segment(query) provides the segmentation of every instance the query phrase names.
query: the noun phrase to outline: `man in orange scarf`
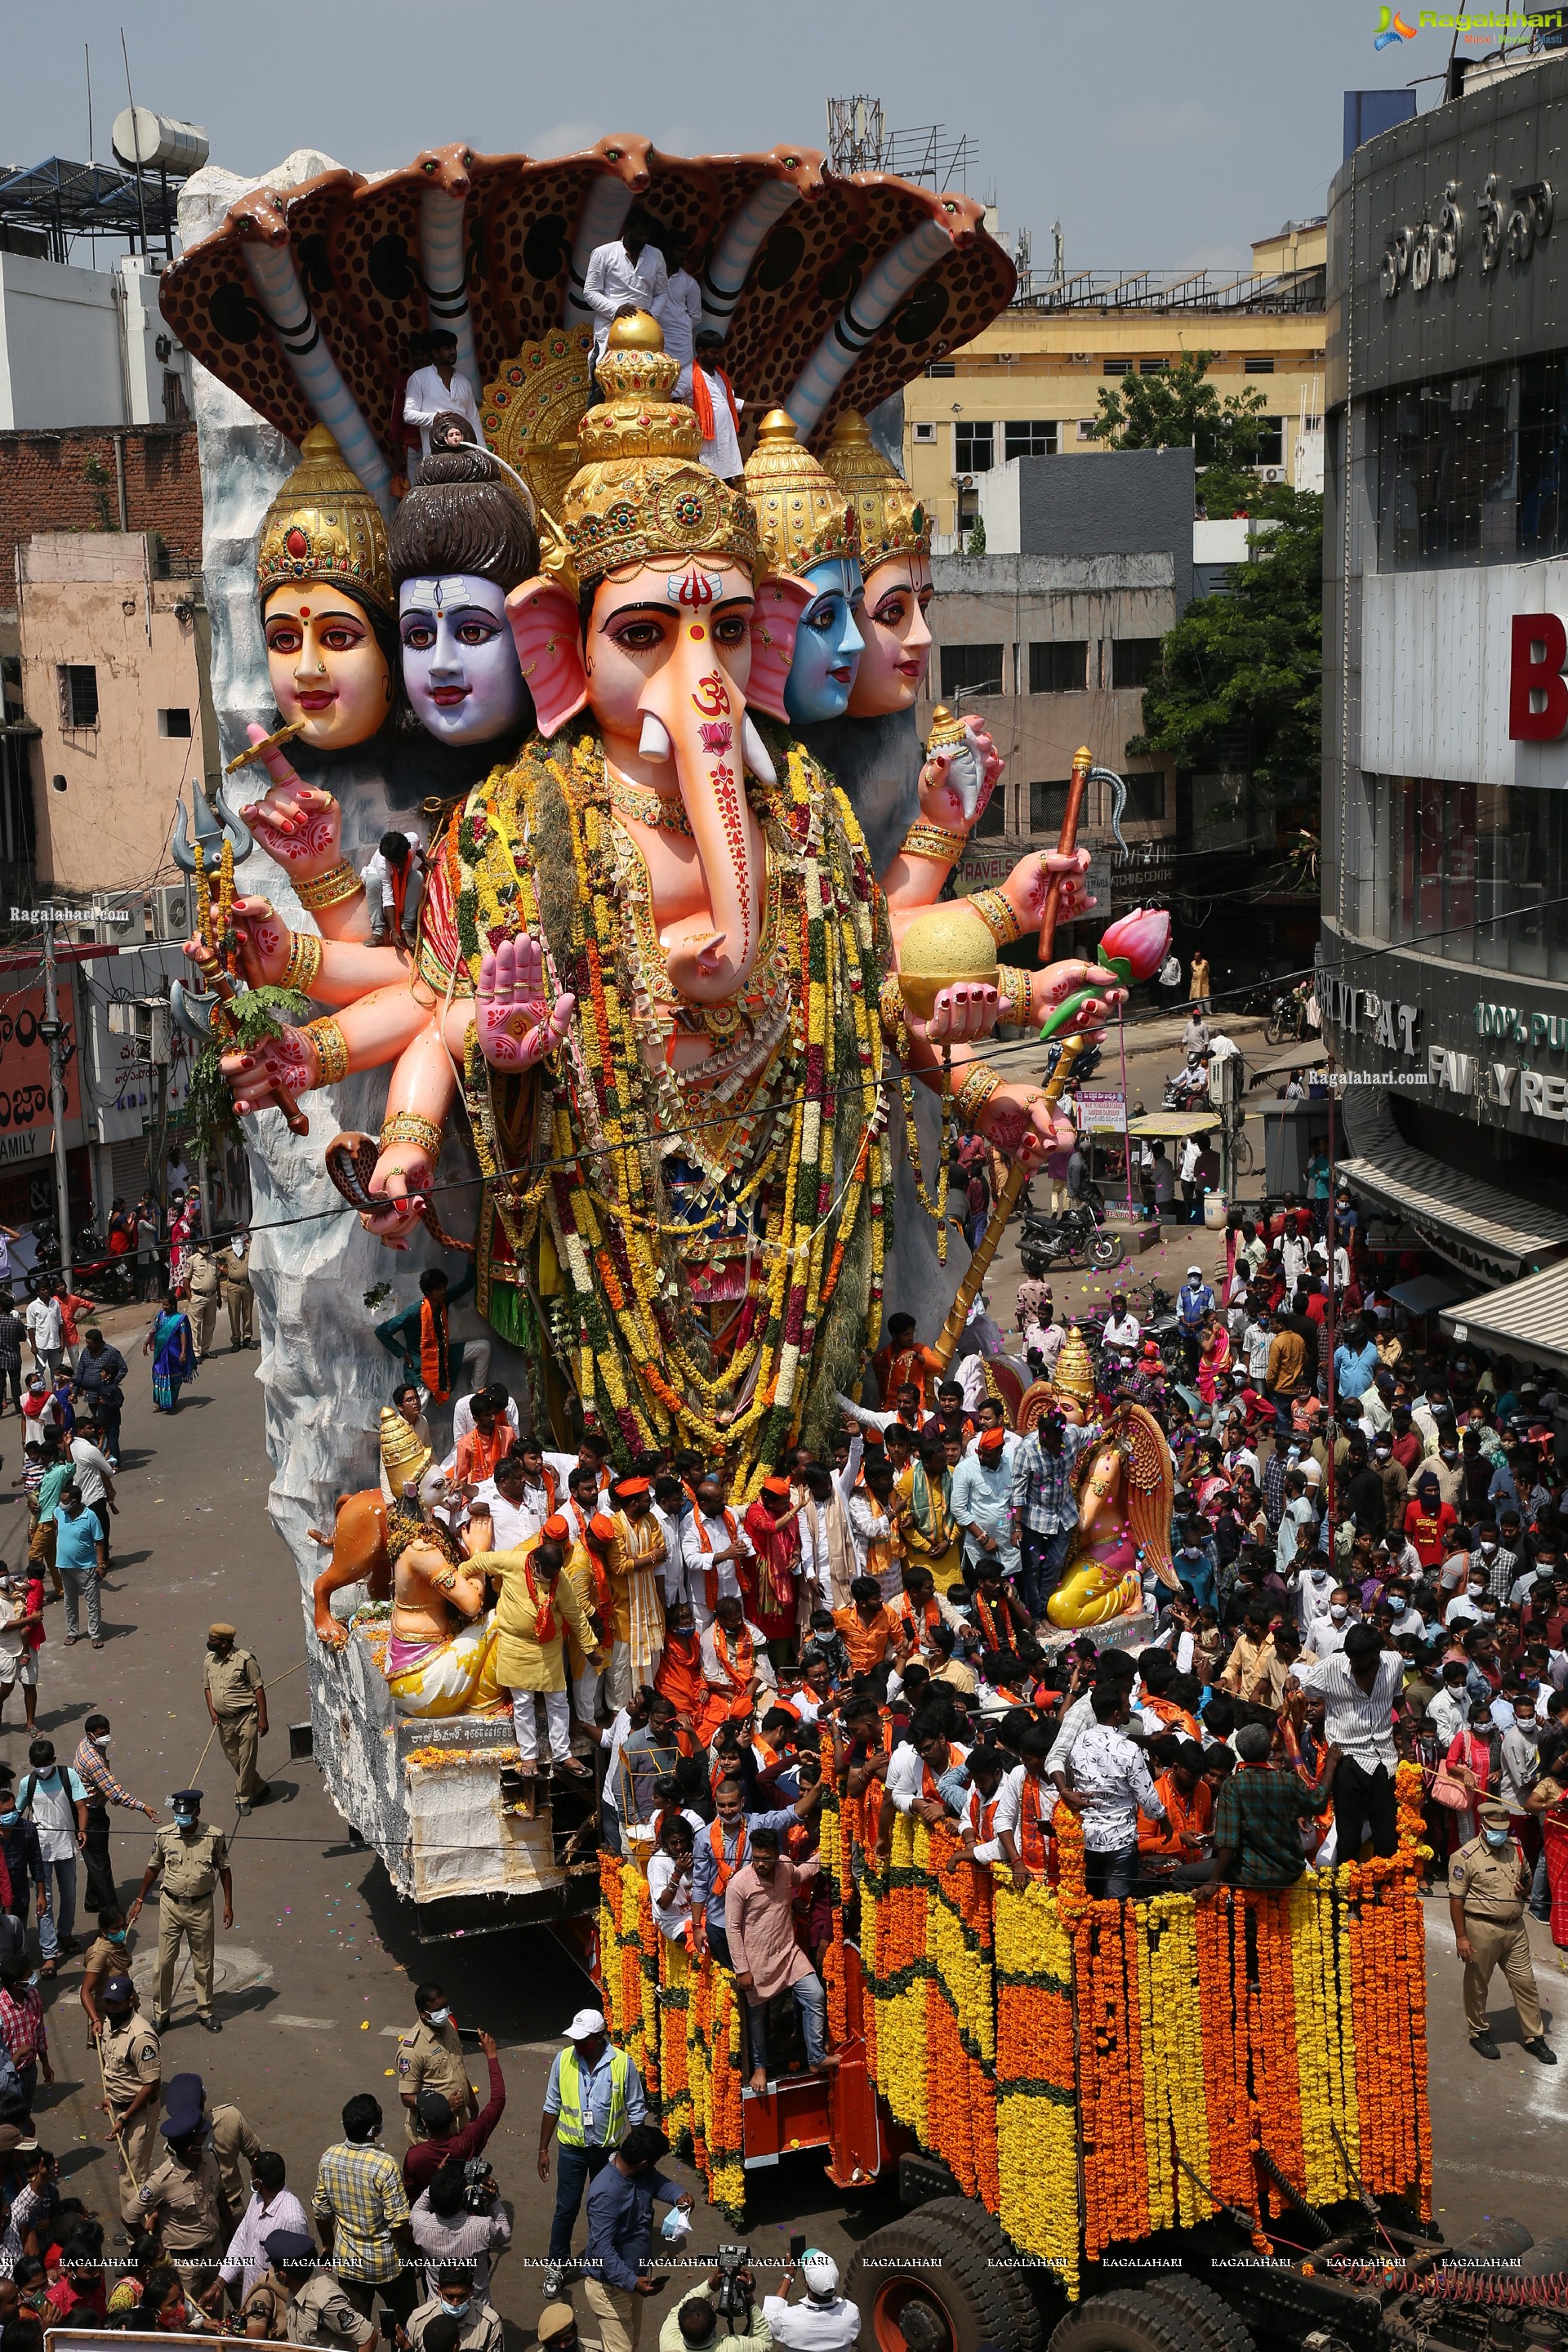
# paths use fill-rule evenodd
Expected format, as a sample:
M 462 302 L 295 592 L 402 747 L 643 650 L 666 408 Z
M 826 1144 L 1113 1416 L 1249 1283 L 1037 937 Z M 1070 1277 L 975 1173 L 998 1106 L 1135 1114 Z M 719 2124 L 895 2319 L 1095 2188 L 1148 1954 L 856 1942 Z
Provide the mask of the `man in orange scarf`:
M 701 1634 L 701 1653 L 707 1697 L 700 1738 L 703 1745 L 710 1745 L 721 1724 L 752 1713 L 759 1689 L 776 1690 L 775 1676 L 765 1654 L 758 1630 L 745 1622 L 743 1605 L 739 1594 L 720 1594 L 714 1621 Z
M 705 1715 L 709 1693 L 703 1674 L 700 1644 L 690 1603 L 682 1600 L 668 1605 L 665 1644 L 654 1679 L 654 1687 L 675 1706 L 678 1740 L 682 1756 L 695 1753 L 697 1727 Z
M 475 1394 L 473 1408 L 473 1427 L 458 1443 L 454 1478 L 458 1486 L 479 1485 L 493 1476 L 497 1464 L 512 1450 L 516 1435 L 510 1416 L 500 1410 L 488 1391 Z
M 700 460 L 709 470 L 727 481 L 739 481 L 743 472 L 739 445 L 739 405 L 727 374 L 717 362 L 724 340 L 715 330 L 702 329 L 695 334 L 690 402 L 701 440 Z

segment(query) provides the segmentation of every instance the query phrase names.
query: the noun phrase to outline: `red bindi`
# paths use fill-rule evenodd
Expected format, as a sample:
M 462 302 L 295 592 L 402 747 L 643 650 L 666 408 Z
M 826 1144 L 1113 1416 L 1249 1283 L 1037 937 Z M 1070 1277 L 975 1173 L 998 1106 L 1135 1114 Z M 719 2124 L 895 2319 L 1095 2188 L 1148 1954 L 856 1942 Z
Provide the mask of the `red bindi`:
M 700 642 L 705 641 L 706 634 L 704 626 L 700 624 L 692 624 L 689 630 L 689 636 L 692 641 Z

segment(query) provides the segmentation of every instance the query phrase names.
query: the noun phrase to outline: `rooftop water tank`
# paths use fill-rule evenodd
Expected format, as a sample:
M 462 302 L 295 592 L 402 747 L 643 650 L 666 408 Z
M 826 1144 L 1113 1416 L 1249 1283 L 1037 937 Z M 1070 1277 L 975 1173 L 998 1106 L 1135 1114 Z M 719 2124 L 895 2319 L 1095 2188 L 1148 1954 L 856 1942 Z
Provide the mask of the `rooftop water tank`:
M 205 131 L 199 126 L 159 115 L 144 105 L 122 109 L 114 120 L 111 135 L 113 153 L 127 169 L 161 169 L 174 176 L 184 178 L 203 167 L 210 152 Z

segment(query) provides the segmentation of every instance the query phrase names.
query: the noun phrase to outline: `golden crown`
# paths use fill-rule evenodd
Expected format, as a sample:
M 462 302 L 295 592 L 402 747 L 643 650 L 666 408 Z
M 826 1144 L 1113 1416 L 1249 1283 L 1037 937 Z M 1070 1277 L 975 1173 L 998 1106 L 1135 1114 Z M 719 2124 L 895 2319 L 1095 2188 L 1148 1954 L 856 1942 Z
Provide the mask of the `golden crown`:
M 588 586 L 612 569 L 674 555 L 727 557 L 756 572 L 757 530 L 747 500 L 700 463 L 700 435 L 692 410 L 668 398 L 679 372 L 679 362 L 664 352 L 661 331 L 649 314 L 638 312 L 614 322 L 596 372 L 605 402 L 585 413 L 577 433 L 583 462 L 566 488 L 561 516 L 562 533 L 578 583 Z
M 395 1407 L 383 1407 L 380 1418 L 380 1449 L 388 1484 L 395 1498 L 416 1486 L 433 1460 L 432 1449 L 419 1439 L 417 1433 Z
M 1058 1354 L 1055 1370 L 1055 1387 L 1085 1406 L 1094 1398 L 1095 1386 L 1092 1360 L 1079 1327 L 1073 1324 Z
M 814 563 L 829 559 L 858 560 L 859 547 L 856 517 L 842 490 L 814 457 L 799 445 L 797 425 L 784 409 L 773 409 L 763 418 L 755 448 L 744 469 L 746 494 L 756 520 L 763 571 L 803 574 Z
M 308 431 L 301 445 L 301 461 L 271 502 L 262 526 L 257 558 L 258 591 L 263 601 L 274 587 L 311 583 L 336 584 L 390 620 L 396 616 L 396 596 L 392 579 L 385 527 L 376 503 L 345 463 L 331 432 L 319 423 Z
M 874 566 L 899 554 L 931 554 L 931 524 L 928 513 L 909 485 L 874 446 L 865 417 L 848 410 L 838 418 L 823 461 L 826 471 L 847 499 L 858 528 L 860 562 L 868 575 Z

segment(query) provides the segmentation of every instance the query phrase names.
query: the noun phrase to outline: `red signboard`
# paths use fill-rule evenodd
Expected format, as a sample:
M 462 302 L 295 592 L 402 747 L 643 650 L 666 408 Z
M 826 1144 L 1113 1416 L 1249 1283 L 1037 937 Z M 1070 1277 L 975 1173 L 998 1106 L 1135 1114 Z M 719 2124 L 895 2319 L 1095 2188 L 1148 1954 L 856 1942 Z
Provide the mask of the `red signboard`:
M 1562 618 L 1552 614 L 1513 615 L 1511 628 L 1509 739 L 1530 741 L 1557 740 L 1568 730 L 1568 684 L 1562 674 L 1568 662 L 1568 632 Z
M 44 991 L 41 982 L 37 987 L 0 995 L 0 1138 L 52 1125 L 48 1051 L 38 1027 L 45 1018 Z M 68 982 L 61 988 L 62 1017 L 67 1018 L 64 1043 L 68 1055 L 65 1079 L 68 1120 L 76 1117 L 79 1109 L 74 1026 L 69 1020 L 70 993 Z M 0 1147 L 0 1159 L 11 1157 Z

